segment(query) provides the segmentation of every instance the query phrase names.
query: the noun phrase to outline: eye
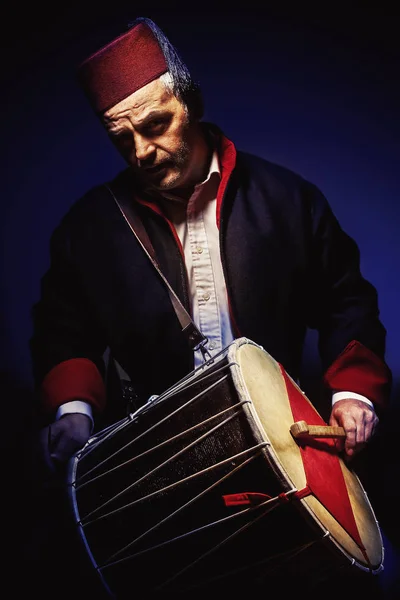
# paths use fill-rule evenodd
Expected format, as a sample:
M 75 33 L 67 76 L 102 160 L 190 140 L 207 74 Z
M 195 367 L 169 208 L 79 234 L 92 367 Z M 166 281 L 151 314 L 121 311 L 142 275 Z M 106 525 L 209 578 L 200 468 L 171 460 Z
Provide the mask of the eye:
M 161 135 L 166 129 L 169 123 L 169 119 L 163 118 L 157 118 L 153 119 L 144 126 L 142 133 L 149 136 L 154 136 Z
M 133 146 L 133 137 L 131 132 L 127 131 L 118 131 L 120 132 L 109 133 L 109 137 L 114 144 L 120 148 L 129 149 Z

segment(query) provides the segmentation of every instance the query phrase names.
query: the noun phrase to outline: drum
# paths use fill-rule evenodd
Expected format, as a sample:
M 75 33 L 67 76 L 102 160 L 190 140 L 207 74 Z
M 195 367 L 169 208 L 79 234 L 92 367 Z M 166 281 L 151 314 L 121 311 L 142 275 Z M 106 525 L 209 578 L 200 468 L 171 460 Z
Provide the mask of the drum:
M 306 438 L 293 436 L 293 424 L 304 421 L 313 426 L 326 425 L 310 401 L 279 363 L 261 347 L 247 338 L 236 340 L 220 354 L 125 419 L 93 436 L 82 450 L 69 462 L 68 495 L 81 546 L 109 598 L 126 599 L 142 593 L 156 597 L 167 592 L 175 595 L 224 589 L 245 590 L 249 582 L 291 581 L 311 587 L 344 570 L 377 575 L 383 567 L 383 549 L 380 529 L 367 496 L 356 474 L 349 469 L 335 449 L 334 438 L 328 437 Z

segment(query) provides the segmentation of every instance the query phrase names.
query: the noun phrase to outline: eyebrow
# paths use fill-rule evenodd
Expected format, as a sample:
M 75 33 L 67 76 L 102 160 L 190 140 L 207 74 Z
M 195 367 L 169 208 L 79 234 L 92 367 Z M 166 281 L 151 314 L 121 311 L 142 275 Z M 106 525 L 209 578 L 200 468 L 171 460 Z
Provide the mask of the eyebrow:
M 138 121 L 136 125 L 141 127 L 147 124 L 156 118 L 162 117 L 167 115 L 170 114 L 170 111 L 163 109 L 159 110 L 154 110 L 149 113 L 146 117 L 141 120 Z
M 141 120 L 137 122 L 136 126 L 142 127 L 146 125 L 156 118 L 163 117 L 169 115 L 170 111 L 166 109 L 161 109 L 157 110 L 153 110 Z M 117 135 L 123 133 L 124 128 L 115 127 L 115 123 L 111 120 L 106 124 L 109 134 Z

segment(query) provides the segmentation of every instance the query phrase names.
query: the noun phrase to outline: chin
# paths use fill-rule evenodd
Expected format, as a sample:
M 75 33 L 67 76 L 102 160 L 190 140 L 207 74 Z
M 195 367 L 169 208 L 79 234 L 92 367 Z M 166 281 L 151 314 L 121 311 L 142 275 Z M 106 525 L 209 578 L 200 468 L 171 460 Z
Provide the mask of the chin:
M 180 186 L 182 178 L 180 174 L 172 173 L 163 177 L 160 181 L 156 182 L 156 184 L 160 190 L 172 190 L 175 188 Z
M 147 179 L 146 183 L 148 187 L 161 192 L 164 191 L 171 191 L 178 187 L 181 187 L 183 178 L 181 171 L 171 170 L 164 174 L 159 177 L 155 177 Z

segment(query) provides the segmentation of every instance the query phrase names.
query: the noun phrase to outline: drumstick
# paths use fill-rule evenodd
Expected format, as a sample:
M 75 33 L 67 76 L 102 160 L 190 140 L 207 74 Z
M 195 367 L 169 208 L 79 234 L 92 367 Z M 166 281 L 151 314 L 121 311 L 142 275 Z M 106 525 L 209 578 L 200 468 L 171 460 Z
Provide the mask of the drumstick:
M 343 427 L 326 426 L 314 425 L 309 425 L 304 421 L 299 421 L 290 426 L 290 430 L 292 434 L 295 438 L 304 437 L 327 437 L 331 438 L 336 437 L 346 437 L 345 431 Z

